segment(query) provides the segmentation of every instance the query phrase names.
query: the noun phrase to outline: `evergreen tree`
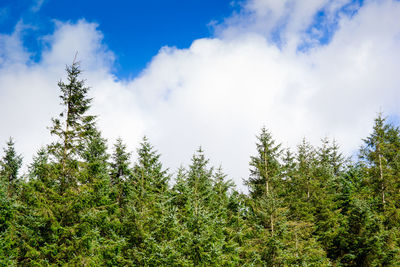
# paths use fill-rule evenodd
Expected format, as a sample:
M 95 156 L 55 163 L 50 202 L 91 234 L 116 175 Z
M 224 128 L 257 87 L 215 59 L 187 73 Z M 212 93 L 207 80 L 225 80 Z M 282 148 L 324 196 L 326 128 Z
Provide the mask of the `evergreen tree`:
M 312 196 L 313 190 L 314 192 L 315 184 L 313 178 L 313 173 L 315 169 L 316 161 L 316 153 L 314 148 L 304 138 L 302 142 L 298 147 L 297 154 L 297 161 L 298 165 L 297 172 L 297 177 L 296 182 L 299 187 L 298 190 L 303 193 L 302 199 L 309 201 Z
M 9 199 L 7 186 L 4 180 L 0 179 L 0 266 L 15 266 L 16 262 L 15 262 L 17 251 L 17 246 L 15 231 L 13 223 L 15 215 L 15 206 L 14 199 L 10 198 Z
M 263 127 L 260 134 L 257 138 L 258 142 L 256 143 L 258 155 L 251 157 L 250 166 L 251 166 L 250 173 L 250 178 L 244 182 L 249 188 L 251 196 L 254 198 L 267 194 L 267 195 L 273 191 L 273 186 L 280 182 L 280 172 L 279 174 L 280 168 L 279 158 L 282 152 L 280 149 L 280 144 L 276 145 L 270 133 Z
M 64 109 L 60 114 L 59 118 L 52 118 L 53 125 L 50 129 L 51 134 L 56 136 L 60 139 L 49 146 L 50 153 L 56 160 L 59 165 L 58 170 L 60 174 L 60 190 L 64 191 L 70 186 L 77 186 L 76 173 L 78 170 L 78 163 L 79 157 L 84 145 L 84 141 L 89 135 L 93 134 L 95 121 L 95 116 L 90 115 L 86 115 L 91 103 L 92 99 L 87 97 L 89 87 L 85 87 L 85 80 L 79 80 L 79 76 L 82 72 L 80 68 L 79 63 L 74 60 L 73 64 L 66 67 L 67 77 L 68 83 L 60 81 L 58 84 L 61 92 L 60 99 Z
M 400 188 L 398 185 L 400 181 L 399 179 L 398 164 L 400 156 L 400 136 L 398 128 L 386 123 L 386 119 L 382 117 L 382 114 L 379 114 L 375 121 L 372 134 L 364 140 L 365 144 L 360 151 L 360 158 L 363 163 L 365 172 L 369 178 L 369 183 L 373 189 L 373 193 L 375 197 L 380 199 L 380 208 L 384 209 L 388 201 L 392 203 L 395 202 L 393 198 L 397 190 L 393 190 Z
M 114 143 L 114 148 L 112 156 L 112 161 L 110 165 L 111 167 L 111 173 L 110 173 L 112 184 L 119 184 L 123 182 L 124 181 L 128 180 L 131 175 L 132 171 L 129 166 L 130 166 L 130 163 L 131 153 L 127 152 L 126 150 L 126 146 L 123 142 L 121 138 L 118 138 L 115 144 Z
M 109 155 L 107 152 L 107 147 L 106 140 L 101 137 L 101 133 L 96 129 L 94 129 L 93 134 L 87 137 L 83 144 L 83 151 L 81 152 L 81 156 L 85 164 L 84 168 L 83 177 L 81 177 L 81 183 L 87 183 L 93 182 L 94 178 L 101 176 L 109 178 L 108 173 L 109 165 L 108 163 Z
M 148 141 L 147 137 L 144 137 L 137 152 L 138 156 L 138 161 L 135 165 L 133 171 L 136 178 L 136 182 L 140 184 L 142 188 L 148 192 L 160 193 L 164 192 L 167 188 L 168 184 L 168 178 L 167 171 L 162 169 L 162 165 L 160 161 L 160 155 L 155 151 L 153 147 Z
M 7 146 L 4 150 L 4 155 L 0 162 L 1 167 L 0 172 L 0 178 L 4 179 L 7 185 L 7 191 L 9 196 L 13 195 L 16 190 L 16 186 L 18 182 L 18 173 L 22 165 L 22 156 L 17 154 L 15 150 L 13 138 L 12 140 L 11 136 L 8 142 L 7 141 Z
M 251 166 L 249 179 L 244 182 L 249 187 L 250 195 L 253 201 L 253 208 L 255 212 L 262 212 L 262 217 L 268 217 L 263 223 L 265 227 L 268 227 L 273 236 L 274 230 L 276 212 L 280 204 L 280 200 L 278 200 L 278 195 L 282 185 L 281 166 L 279 159 L 282 152 L 280 149 L 280 144 L 276 145 L 270 133 L 263 127 L 259 136 L 257 136 L 258 143 L 256 143 L 258 155 L 251 157 L 250 166 Z
M 137 152 L 138 158 L 134 166 L 132 174 L 126 182 L 128 190 L 127 200 L 127 204 L 124 208 L 124 230 L 126 238 L 131 242 L 125 253 L 132 259 L 132 263 L 136 265 L 152 266 L 157 265 L 167 265 L 175 256 L 171 249 L 170 237 L 174 235 L 172 232 L 176 229 L 177 221 L 173 209 L 170 205 L 168 187 L 169 176 L 160 161 L 160 155 L 149 142 L 147 138 L 144 137 Z
M 342 169 L 345 163 L 345 160 L 342 154 L 339 150 L 339 146 L 336 141 L 330 142 L 328 138 L 324 138 L 323 140 L 322 138 L 322 145 L 317 152 L 318 161 L 325 167 L 330 168 L 334 175 L 338 175 Z
M 53 119 L 53 125 L 50 129 L 51 134 L 58 136 L 59 140 L 48 147 L 48 153 L 42 149 L 34 159 L 34 163 L 30 167 L 30 175 L 33 179 L 25 186 L 21 198 L 22 203 L 20 212 L 26 216 L 18 216 L 20 226 L 19 233 L 21 242 L 19 260 L 23 265 L 72 264 L 82 265 L 91 264 L 97 264 L 105 260 L 103 253 L 105 248 L 101 241 L 101 237 L 108 218 L 104 217 L 110 204 L 107 191 L 109 187 L 106 183 L 109 179 L 106 172 L 105 142 L 96 131 L 94 123 L 94 116 L 86 115 L 91 99 L 87 98 L 88 87 L 84 87 L 84 81 L 77 78 L 81 72 L 78 62 L 74 63 L 66 68 L 69 83 L 58 82 L 61 93 L 61 103 L 65 108 L 58 119 Z
M 178 206 L 179 220 L 181 227 L 179 239 L 174 244 L 183 257 L 177 264 L 182 265 L 207 266 L 221 266 L 223 263 L 227 265 L 235 265 L 235 251 L 234 247 L 225 234 L 227 221 L 226 216 L 226 206 L 224 207 L 222 202 L 214 202 L 222 199 L 216 196 L 213 185 L 215 180 L 214 169 L 208 167 L 208 161 L 205 157 L 201 148 L 192 156 L 192 161 L 187 171 L 181 170 L 174 188 L 174 203 Z M 223 175 L 218 174 L 217 181 L 222 179 Z
M 49 178 L 51 170 L 50 171 L 51 166 L 49 162 L 49 158 L 48 151 L 44 148 L 40 148 L 36 154 L 33 158 L 33 161 L 31 165 L 30 163 L 29 169 L 30 179 L 36 179 L 40 180 L 45 183 L 48 184 L 52 182 Z

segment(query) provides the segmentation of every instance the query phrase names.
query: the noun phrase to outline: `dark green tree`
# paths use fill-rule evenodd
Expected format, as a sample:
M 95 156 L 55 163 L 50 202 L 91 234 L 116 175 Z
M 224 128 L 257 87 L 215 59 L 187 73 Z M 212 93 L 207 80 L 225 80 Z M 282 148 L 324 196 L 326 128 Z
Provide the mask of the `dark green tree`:
M 6 182 L 8 195 L 11 196 L 15 193 L 18 182 L 19 177 L 18 176 L 19 171 L 22 165 L 22 156 L 17 154 L 15 148 L 15 144 L 12 138 L 10 137 L 6 148 L 4 148 L 4 155 L 0 162 L 1 167 L 0 171 L 0 175 L 2 179 Z
M 75 62 L 66 68 L 69 83 L 59 82 L 61 103 L 65 108 L 58 119 L 53 119 L 53 125 L 50 129 L 51 133 L 59 138 L 48 147 L 48 151 L 41 149 L 30 167 L 30 181 L 24 188 L 20 197 L 21 203 L 18 219 L 20 244 L 19 255 L 19 262 L 24 265 L 46 265 L 50 264 L 95 265 L 105 261 L 105 254 L 108 248 L 102 241 L 105 236 L 108 220 L 114 217 L 107 217 L 108 209 L 113 204 L 109 197 L 108 186 L 109 179 L 107 171 L 107 158 L 105 141 L 96 130 L 93 116 L 86 115 L 92 101 L 87 96 L 89 88 L 84 86 L 84 81 L 79 79 L 80 72 L 79 63 Z M 113 238 L 106 241 L 112 242 Z
M 235 251 L 234 237 L 228 233 L 230 229 L 227 227 L 228 217 L 226 196 L 219 195 L 226 193 L 225 189 L 228 184 L 223 184 L 224 175 L 220 172 L 215 173 L 213 168 L 208 167 L 209 161 L 205 157 L 201 147 L 192 158 L 192 160 L 187 170 L 181 169 L 173 189 L 174 195 L 174 204 L 177 206 L 180 225 L 180 236 L 174 243 L 175 248 L 180 251 L 182 256 L 176 264 L 183 265 L 206 266 L 237 265 L 237 256 L 238 252 Z
M 60 97 L 62 105 L 64 109 L 57 118 L 52 119 L 53 125 L 50 129 L 51 134 L 58 137 L 58 141 L 53 143 L 49 147 L 50 153 L 59 165 L 58 169 L 60 177 L 60 187 L 61 191 L 65 190 L 70 186 L 77 186 L 76 175 L 78 168 L 78 163 L 85 139 L 92 134 L 95 128 L 95 116 L 86 114 L 90 106 L 92 99 L 87 96 L 89 88 L 85 86 L 85 81 L 78 78 L 82 71 L 80 68 L 79 63 L 74 60 L 73 64 L 66 67 L 67 77 L 67 84 L 62 81 L 58 83 L 61 93 Z
M 168 188 L 169 175 L 160 162 L 160 155 L 150 143 L 146 137 L 144 137 L 137 152 L 138 157 L 137 161 L 134 165 L 132 175 L 126 180 L 127 192 L 127 203 L 124 207 L 124 227 L 125 236 L 129 242 L 126 253 L 132 261 L 132 264 L 145 266 L 166 265 L 176 258 L 176 253 L 172 251 L 171 238 L 176 235 L 177 227 L 177 221 L 175 211 L 170 202 L 171 197 Z
M 169 177 L 166 170 L 164 170 L 162 165 L 160 161 L 160 155 L 155 151 L 153 147 L 148 141 L 147 137 L 144 137 L 137 152 L 138 156 L 138 161 L 135 165 L 133 170 L 135 179 L 138 184 L 147 192 L 158 193 L 162 193 L 167 189 Z
M 250 175 L 249 179 L 244 182 L 249 187 L 250 195 L 254 198 L 260 197 L 265 194 L 268 195 L 273 191 L 273 187 L 280 183 L 280 167 L 279 158 L 282 152 L 280 148 L 281 144 L 275 144 L 271 134 L 263 127 L 260 134 L 257 138 L 258 142 L 256 143 L 257 149 L 257 156 L 252 156 L 250 163 Z
M 110 165 L 111 169 L 110 175 L 112 183 L 114 185 L 122 183 L 122 182 L 127 180 L 131 177 L 132 173 L 132 171 L 130 167 L 130 163 L 131 153 L 127 152 L 126 150 L 126 146 L 123 142 L 121 138 L 117 138 L 115 145 L 114 143 L 114 148 L 112 156 L 112 160 Z
M 14 199 L 8 196 L 8 187 L 5 180 L 0 179 L 0 266 L 15 266 L 16 264 L 17 248 L 18 250 L 16 239 L 14 220 L 16 207 Z
M 387 202 L 394 203 L 396 198 L 397 193 L 396 191 L 400 188 L 399 183 L 400 182 L 398 165 L 400 157 L 400 136 L 399 129 L 390 124 L 386 123 L 386 119 L 382 117 L 382 114 L 379 114 L 374 123 L 372 134 L 364 140 L 365 145 L 361 149 L 359 155 L 364 167 L 365 172 L 369 179 L 370 186 L 372 187 L 374 195 L 376 199 L 380 198 L 380 208 L 384 210 L 387 205 Z

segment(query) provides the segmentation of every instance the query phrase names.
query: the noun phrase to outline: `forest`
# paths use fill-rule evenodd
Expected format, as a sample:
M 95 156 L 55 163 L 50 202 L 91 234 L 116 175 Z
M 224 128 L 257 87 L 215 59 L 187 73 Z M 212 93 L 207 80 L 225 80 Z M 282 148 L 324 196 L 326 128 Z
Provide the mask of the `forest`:
M 240 193 L 221 168 L 211 166 L 201 147 L 193 154 L 190 164 L 172 173 L 160 162 L 160 155 L 147 138 L 143 138 L 134 156 L 128 152 L 123 140 L 119 139 L 109 147 L 96 125 L 97 116 L 90 115 L 91 100 L 78 61 L 66 67 L 67 80 L 58 83 L 63 111 L 50 122 L 49 130 L 55 141 L 39 149 L 28 166 L 28 171 L 22 175 L 22 157 L 15 148 L 15 141 L 11 138 L 4 146 L 0 161 L 0 266 L 253 266 L 400 266 L 400 130 L 381 114 L 377 115 L 370 133 L 363 140 L 363 144 L 355 157 L 347 158 L 340 151 L 339 144 L 326 138 L 316 148 L 304 139 L 293 151 L 282 147 L 265 127 L 256 134 L 255 144 L 257 153 L 249 158 L 250 175 L 244 181 L 248 194 Z

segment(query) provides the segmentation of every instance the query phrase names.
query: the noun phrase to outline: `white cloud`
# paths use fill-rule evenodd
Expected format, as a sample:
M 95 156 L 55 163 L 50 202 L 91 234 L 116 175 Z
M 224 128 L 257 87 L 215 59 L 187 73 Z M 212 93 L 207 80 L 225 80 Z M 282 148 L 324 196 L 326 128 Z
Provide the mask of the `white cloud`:
M 4 41 L 0 42 L 0 51 L 10 51 L 0 55 L 0 110 L 4 115 L 0 119 L 2 127 L 0 141 L 11 135 L 16 137 L 19 149 L 28 155 L 49 139 L 46 128 L 50 123 L 50 118 L 59 112 L 56 81 L 64 75 L 64 65 L 72 61 L 75 51 L 79 51 L 88 85 L 92 87 L 91 93 L 95 98 L 92 112 L 99 114 L 99 126 L 111 141 L 120 136 L 134 149 L 142 135 L 146 134 L 163 155 L 162 160 L 174 171 L 182 162 L 187 163 L 196 148 L 201 144 L 214 164 L 221 164 L 227 173 L 239 184 L 248 174 L 249 155 L 254 153 L 255 136 L 263 125 L 270 129 L 275 137 L 286 146 L 295 146 L 304 135 L 317 145 L 320 138 L 327 136 L 337 139 L 347 153 L 353 152 L 361 143 L 361 139 L 368 134 L 376 112 L 382 109 L 388 114 L 400 114 L 398 105 L 400 80 L 396 72 L 400 66 L 400 24 L 396 23 L 400 15 L 400 3 L 395 1 L 367 1 L 352 18 L 341 13 L 341 8 L 349 1 L 272 1 L 250 0 L 244 4 L 242 12 L 233 16 L 217 27 L 215 38 L 195 40 L 188 49 L 163 48 L 137 78 L 127 81 L 118 80 L 111 73 L 114 56 L 102 42 L 102 34 L 96 29 L 97 25 L 82 20 L 76 23 L 58 23 L 56 31 L 45 39 L 49 46 L 43 53 L 41 63 L 32 63 L 23 48 L 17 33 L 2 36 Z M 323 8 L 328 15 L 327 22 L 338 21 L 338 28 L 330 43 L 323 45 L 316 43 L 305 53 L 297 51 L 297 46 L 310 37 L 306 32 L 313 20 L 315 13 Z M 270 35 L 281 24 L 281 37 L 286 44 L 278 48 Z

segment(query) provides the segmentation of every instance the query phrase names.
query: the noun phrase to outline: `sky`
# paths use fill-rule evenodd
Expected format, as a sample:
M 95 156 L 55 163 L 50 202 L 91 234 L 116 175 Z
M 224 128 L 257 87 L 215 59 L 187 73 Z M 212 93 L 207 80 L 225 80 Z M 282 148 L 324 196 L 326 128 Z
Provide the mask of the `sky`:
M 172 46 L 180 48 L 188 48 L 192 41 L 196 39 L 210 36 L 212 21 L 218 21 L 229 15 L 238 6 L 226 0 L 176 0 L 162 1 L 158 0 L 134 1 L 116 0 L 110 6 L 110 1 L 102 0 L 95 1 L 63 0 L 6 0 L 4 4 L 0 4 L 0 32 L 7 33 L 13 32 L 16 24 L 21 22 L 30 26 L 24 33 L 23 40 L 26 48 L 31 54 L 32 59 L 36 62 L 41 61 L 41 54 L 44 44 L 39 37 L 54 32 L 55 26 L 54 21 L 67 22 L 75 22 L 81 19 L 97 24 L 97 28 L 103 35 L 103 44 L 107 46 L 109 50 L 114 52 L 116 56 L 113 66 L 113 73 L 122 79 L 133 78 L 145 67 L 163 46 Z
M 400 2 L 392 0 L 301 0 L 271 0 L 213 1 L 209 0 L 141 1 L 96 1 L 32 0 L 4 1 L 0 2 L 0 129 L 0 142 L 5 143 L 10 135 L 16 140 L 16 147 L 24 156 L 25 163 L 30 164 L 33 153 L 52 139 L 48 130 L 52 118 L 60 113 L 57 82 L 65 77 L 65 65 L 71 63 L 77 50 L 87 85 L 91 86 L 90 97 L 94 98 L 91 113 L 98 115 L 98 126 L 111 145 L 119 136 L 127 143 L 129 150 L 134 152 L 142 137 L 146 135 L 162 155 L 161 160 L 173 172 L 182 164 L 187 166 L 194 151 L 201 145 L 213 166 L 221 166 L 231 179 L 243 190 L 242 180 L 248 177 L 250 156 L 255 154 L 256 136 L 264 125 L 282 146 L 294 149 L 305 136 L 313 145 L 318 146 L 322 138 L 336 139 L 345 155 L 354 155 L 371 129 L 378 112 L 383 112 L 391 123 L 399 123 L 400 53 Z

